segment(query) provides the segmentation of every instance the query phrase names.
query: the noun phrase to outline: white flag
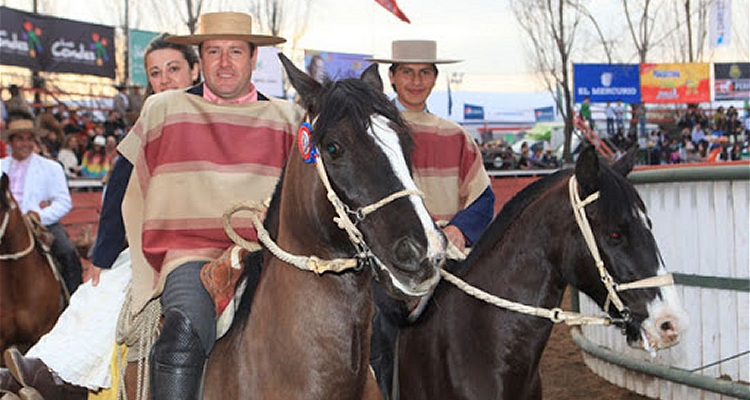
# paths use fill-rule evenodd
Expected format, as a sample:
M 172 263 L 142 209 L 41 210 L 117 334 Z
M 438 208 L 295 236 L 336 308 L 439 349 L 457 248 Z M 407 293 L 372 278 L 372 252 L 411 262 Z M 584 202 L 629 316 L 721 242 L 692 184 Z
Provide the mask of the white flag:
M 730 43 L 731 35 L 731 0 L 713 0 L 710 7 L 709 18 L 709 42 L 710 48 L 715 48 L 723 45 L 727 45 Z

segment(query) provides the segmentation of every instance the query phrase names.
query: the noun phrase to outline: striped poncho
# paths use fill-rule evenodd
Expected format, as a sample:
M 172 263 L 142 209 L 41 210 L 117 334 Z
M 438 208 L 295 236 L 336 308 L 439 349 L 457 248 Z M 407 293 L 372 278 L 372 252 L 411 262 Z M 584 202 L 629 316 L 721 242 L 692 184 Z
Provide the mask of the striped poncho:
M 402 116 L 410 125 L 416 146 L 412 154 L 412 165 L 415 182 L 424 193 L 426 206 L 436 220 L 450 221 L 456 213 L 464 209 L 475 201 L 490 186 L 490 180 L 484 168 L 480 150 L 472 138 L 458 125 L 450 121 L 425 112 L 402 111 Z
M 233 105 L 218 105 L 186 92 L 171 91 L 149 97 L 138 121 L 118 149 L 134 166 L 123 204 L 123 215 L 133 263 L 133 309 L 138 310 L 152 298 L 160 294 L 167 274 L 176 267 L 189 261 L 211 261 L 233 244 L 223 230 L 221 219 L 224 212 L 234 204 L 246 201 L 264 201 L 272 195 L 287 156 L 295 140 L 294 134 L 302 117 L 301 109 L 286 101 L 272 100 Z M 233 224 L 241 235 L 250 241 L 257 238 L 248 218 L 233 218 Z

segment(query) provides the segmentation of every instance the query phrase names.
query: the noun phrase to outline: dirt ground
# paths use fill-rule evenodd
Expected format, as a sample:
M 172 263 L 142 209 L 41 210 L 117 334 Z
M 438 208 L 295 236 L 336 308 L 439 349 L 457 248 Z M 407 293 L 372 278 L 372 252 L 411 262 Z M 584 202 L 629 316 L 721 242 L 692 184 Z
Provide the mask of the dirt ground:
M 583 399 L 600 400 L 648 400 L 648 398 L 611 384 L 590 371 L 584 363 L 581 350 L 573 342 L 570 335 L 570 328 L 564 324 L 557 324 L 554 328 L 542 358 L 540 370 L 542 375 L 543 395 L 543 400 L 579 400 Z M 569 297 L 566 295 L 561 308 L 565 310 L 570 310 Z

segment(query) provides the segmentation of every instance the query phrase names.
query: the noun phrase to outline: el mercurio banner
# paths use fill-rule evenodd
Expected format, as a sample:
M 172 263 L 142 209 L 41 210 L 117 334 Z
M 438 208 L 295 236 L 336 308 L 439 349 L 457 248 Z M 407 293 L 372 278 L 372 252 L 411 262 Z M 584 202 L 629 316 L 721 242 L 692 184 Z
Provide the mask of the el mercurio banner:
M 114 27 L 85 23 L 25 12 L 5 7 L 0 7 L 0 64 L 18 66 L 44 72 L 61 72 L 100 76 L 114 78 L 116 69 L 115 56 Z
M 711 94 L 710 89 L 710 63 L 667 63 L 665 64 L 641 64 L 641 90 L 642 102 L 647 103 L 694 103 L 709 102 Z

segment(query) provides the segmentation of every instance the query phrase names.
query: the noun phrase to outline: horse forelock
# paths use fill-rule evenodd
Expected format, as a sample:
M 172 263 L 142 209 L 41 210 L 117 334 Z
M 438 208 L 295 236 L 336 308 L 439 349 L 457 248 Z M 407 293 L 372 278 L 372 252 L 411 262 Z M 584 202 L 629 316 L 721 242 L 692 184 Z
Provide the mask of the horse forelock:
M 402 150 L 409 166 L 410 166 L 410 155 L 414 145 L 408 128 L 395 105 L 382 93 L 376 91 L 363 81 L 358 79 L 347 79 L 339 81 L 327 83 L 321 91 L 319 98 L 315 101 L 317 110 L 322 110 L 317 117 L 313 131 L 313 138 L 316 143 L 321 143 L 325 138 L 326 133 L 342 121 L 347 120 L 357 132 L 367 132 L 371 127 L 371 119 L 375 114 L 384 116 L 390 121 L 392 129 L 398 133 Z

